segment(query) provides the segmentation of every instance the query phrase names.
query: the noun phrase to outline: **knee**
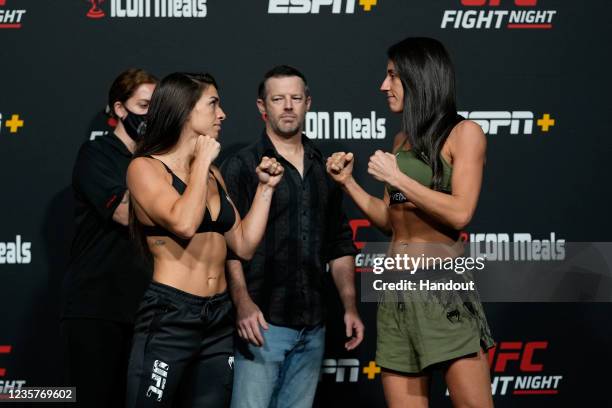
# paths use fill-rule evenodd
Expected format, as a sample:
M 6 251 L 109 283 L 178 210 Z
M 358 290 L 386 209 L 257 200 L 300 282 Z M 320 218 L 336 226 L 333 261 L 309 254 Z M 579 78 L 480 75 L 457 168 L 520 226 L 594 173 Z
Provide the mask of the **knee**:
M 460 401 L 453 400 L 453 407 L 456 408 L 493 408 L 493 403 L 492 398 L 482 398 L 474 397 L 470 398 L 464 398 Z

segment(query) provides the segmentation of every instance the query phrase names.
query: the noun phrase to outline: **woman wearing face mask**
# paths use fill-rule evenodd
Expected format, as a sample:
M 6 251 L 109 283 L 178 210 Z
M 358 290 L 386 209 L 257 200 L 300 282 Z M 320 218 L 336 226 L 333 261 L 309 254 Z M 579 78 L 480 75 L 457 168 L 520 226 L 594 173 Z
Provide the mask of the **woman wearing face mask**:
M 146 114 L 157 80 L 154 76 L 141 69 L 130 69 L 120 74 L 114 81 L 109 91 L 107 113 L 118 122 L 114 131 L 85 143 L 80 149 L 74 166 L 72 183 L 76 204 L 75 212 L 76 232 L 72 245 L 70 262 L 63 284 L 61 331 L 65 354 L 66 384 L 78 388 L 78 405 L 85 407 L 102 407 L 121 406 L 125 399 L 125 375 L 135 313 L 150 276 L 150 271 L 138 258 L 128 230 L 129 198 L 125 178 L 139 136 L 138 129 Z
M 382 199 L 371 196 L 357 184 L 352 175 L 353 153 L 337 152 L 328 161 L 328 171 L 376 226 L 392 236 L 390 255 L 401 254 L 418 257 L 423 253 L 434 258 L 455 259 L 463 253 L 459 235 L 472 218 L 478 201 L 485 159 L 486 137 L 478 125 L 457 115 L 453 66 L 443 45 L 436 40 L 428 38 L 408 38 L 388 48 L 387 75 L 381 87 L 391 111 L 402 115 L 403 130 L 395 138 L 392 154 L 378 151 L 369 160 L 368 173 L 387 185 Z M 386 293 L 378 308 L 376 361 L 384 370 L 381 376 L 388 407 L 427 407 L 429 402 L 429 384 L 432 368 L 437 367 L 443 370 L 453 405 L 459 407 L 492 407 L 491 385 L 486 353 L 494 344 L 482 307 L 475 292 L 431 291 L 409 291 L 405 293 Z M 458 268 L 448 273 L 439 266 L 417 270 L 415 275 L 424 280 L 440 282 L 470 280 L 469 275 Z
M 227 196 L 224 182 L 218 168 L 212 164 L 220 150 L 218 138 L 225 115 L 221 107 L 216 82 L 209 74 L 174 73 L 164 78 L 152 97 L 145 135 L 128 170 L 127 180 L 132 202 L 130 225 L 136 239 L 153 261 L 153 281 L 146 292 L 137 315 L 133 345 L 129 363 L 127 407 L 228 407 L 231 395 L 233 358 L 234 313 L 230 298 L 226 290 L 225 261 L 228 247 L 241 258 L 249 260 L 264 235 L 273 191 L 282 177 L 283 167 L 274 159 L 263 158 L 256 171 L 259 182 L 253 204 L 243 220 Z

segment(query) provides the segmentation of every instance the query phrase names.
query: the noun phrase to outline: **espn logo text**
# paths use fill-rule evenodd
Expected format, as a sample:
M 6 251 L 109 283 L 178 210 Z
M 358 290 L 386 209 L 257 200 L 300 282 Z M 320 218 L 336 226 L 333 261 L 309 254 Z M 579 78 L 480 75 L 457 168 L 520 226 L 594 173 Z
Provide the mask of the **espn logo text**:
M 107 135 L 109 132 L 110 131 L 106 131 L 94 130 L 95 131 L 91 131 L 89 140 L 93 140 L 99 137 Z
M 331 11 L 332 14 L 355 14 L 357 0 L 269 0 L 268 9 L 268 14 L 318 14 L 321 12 L 327 12 Z M 365 12 L 371 11 L 373 7 L 377 5 L 378 0 L 359 0 L 358 4 L 362 7 Z
M 10 9 L 7 7 L 5 8 L 7 0 L 0 0 L 0 29 L 18 29 L 22 28 L 22 21 L 23 17 L 26 13 L 26 9 Z
M 534 124 L 539 127 L 541 131 L 545 133 L 549 131 L 557 122 L 552 118 L 550 113 L 543 113 L 542 116 L 536 119 L 534 113 L 530 111 L 460 111 L 458 114 L 479 124 L 482 128 L 485 134 L 495 135 L 506 129 L 510 135 L 529 135 L 533 134 Z
M 369 361 L 368 365 L 361 367 L 360 361 L 357 359 L 352 358 L 348 359 L 324 359 L 323 361 L 321 373 L 319 380 L 320 381 L 327 377 L 328 378 L 333 378 L 336 383 L 342 383 L 347 382 L 351 383 L 358 382 L 360 373 L 364 374 L 368 380 L 373 380 L 377 374 L 380 374 L 381 368 L 376 365 L 375 361 Z M 323 376 L 326 374 L 332 374 L 333 376 Z
M 10 380 L 0 379 L 0 394 L 6 394 L 13 390 L 18 390 L 25 386 L 26 382 L 25 380 Z M 0 345 L 0 360 L 4 361 L 4 355 L 9 355 L 12 351 L 12 345 Z M 6 376 L 7 372 L 7 368 L 0 367 L 0 378 Z
M 20 116 L 19 114 L 14 114 L 8 115 L 5 121 L 3 123 L 3 116 L 0 112 L 0 135 L 3 131 L 3 129 L 7 129 L 9 134 L 14 134 L 18 132 L 25 124 L 24 120 Z
M 512 29 L 551 29 L 553 20 L 558 11 L 554 10 L 537 9 L 538 0 L 459 0 L 463 9 L 452 9 L 444 11 L 440 28 L 445 29 L 449 28 L 458 29 L 499 29 L 503 28 Z M 500 9 L 499 6 L 515 7 L 511 9 Z
M 310 139 L 327 140 L 331 139 L 338 140 L 353 139 L 368 140 L 375 139 L 379 140 L 386 138 L 386 118 L 378 118 L 375 111 L 371 111 L 369 117 L 362 118 L 353 116 L 352 112 L 311 112 L 306 113 L 305 124 L 305 133 Z
M 488 261 L 560 261 L 565 259 L 566 255 L 565 247 L 566 239 L 557 239 L 556 233 L 551 232 L 548 238 L 540 239 L 534 239 L 530 233 L 515 233 L 511 235 L 507 233 L 462 233 L 461 236 L 464 241 L 469 241 L 470 245 L 470 258 L 484 257 Z

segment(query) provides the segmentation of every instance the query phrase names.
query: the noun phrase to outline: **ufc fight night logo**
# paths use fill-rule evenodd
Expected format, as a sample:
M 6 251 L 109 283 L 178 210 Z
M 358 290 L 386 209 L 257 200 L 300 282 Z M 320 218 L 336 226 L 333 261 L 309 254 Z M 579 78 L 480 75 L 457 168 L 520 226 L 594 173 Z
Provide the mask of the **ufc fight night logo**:
M 22 9 L 11 9 L 7 7 L 7 2 L 11 1 L 15 2 L 15 0 L 0 0 L 0 29 L 20 29 L 22 26 L 22 21 L 23 17 L 26 13 L 26 10 Z
M 164 362 L 159 360 L 155 360 L 153 364 L 153 371 L 151 375 L 151 379 L 153 380 L 153 384 L 149 386 L 149 387 L 146 393 L 146 397 L 151 397 L 154 393 L 158 402 L 162 400 L 163 395 L 163 391 L 165 387 L 169 369 L 169 365 Z
M 516 341 L 504 341 L 488 351 L 489 364 L 492 370 L 492 395 L 553 395 L 559 393 L 559 385 L 564 376 L 544 374 L 544 366 L 543 359 L 549 346 L 549 341 L 532 341 L 528 342 Z
M 551 29 L 553 20 L 557 12 L 556 10 L 545 10 L 538 8 L 538 0 L 460 0 L 461 9 L 444 10 L 440 28 L 445 29 L 500 29 L 504 28 L 511 29 Z
M 4 367 L 0 367 L 0 394 L 7 394 L 11 391 L 20 390 L 26 385 L 26 380 L 9 380 L 5 378 L 8 370 Z M 0 345 L 0 358 L 3 364 L 5 363 L 4 356 L 12 354 L 12 345 Z

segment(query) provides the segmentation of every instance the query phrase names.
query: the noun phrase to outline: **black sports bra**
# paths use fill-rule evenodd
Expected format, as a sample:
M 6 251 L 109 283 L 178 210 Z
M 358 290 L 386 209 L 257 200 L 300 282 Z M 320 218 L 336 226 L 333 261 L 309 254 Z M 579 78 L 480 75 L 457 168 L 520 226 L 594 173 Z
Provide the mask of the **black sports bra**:
M 220 209 L 216 220 L 213 221 L 210 214 L 210 210 L 206 209 L 204 219 L 195 233 L 214 232 L 222 234 L 230 230 L 233 226 L 235 222 L 235 217 L 234 208 L 228 196 L 218 180 L 211 171 L 211 173 L 216 182 L 220 197 Z M 175 235 L 159 225 L 149 226 L 140 224 L 143 232 L 147 236 L 168 236 Z M 183 194 L 186 188 L 186 184 L 177 176 L 173 172 L 164 162 L 151 156 L 146 156 L 155 159 L 161 162 L 165 168 L 172 177 L 172 184 L 179 194 Z

